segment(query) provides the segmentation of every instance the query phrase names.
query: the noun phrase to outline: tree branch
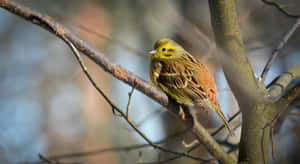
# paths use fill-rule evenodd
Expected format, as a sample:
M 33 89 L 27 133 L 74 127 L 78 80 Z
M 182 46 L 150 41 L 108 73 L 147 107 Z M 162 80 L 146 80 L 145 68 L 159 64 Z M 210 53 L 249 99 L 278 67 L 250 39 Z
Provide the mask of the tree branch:
M 291 89 L 283 96 L 274 104 L 275 108 L 275 109 L 269 112 L 268 111 L 268 116 L 271 120 L 272 121 L 277 118 L 277 119 L 282 116 L 286 109 L 294 100 L 300 96 L 300 85 L 298 85 Z
M 285 108 L 294 101 L 294 100 L 300 96 L 300 85 L 297 86 L 293 88 L 286 94 L 279 99 L 275 104 L 277 107 L 277 108 L 281 109 Z
M 113 152 L 126 152 L 135 150 L 140 149 L 151 147 L 151 145 L 147 143 L 145 144 L 139 144 L 127 146 L 119 147 L 104 148 L 100 149 L 90 150 L 92 151 L 76 152 L 70 153 L 57 155 L 51 156 L 50 155 L 47 159 L 51 161 L 57 161 L 65 159 L 74 158 L 86 157 L 96 155 L 98 155 L 102 153 Z M 187 131 L 185 130 L 186 131 L 181 131 L 171 135 L 159 141 L 154 142 L 154 144 L 161 144 L 166 142 L 170 140 L 171 139 L 176 138 L 180 136 Z M 22 164 L 41 164 L 45 162 L 45 161 L 41 159 L 41 161 L 33 162 L 25 162 Z M 183 157 L 178 155 L 175 157 Z M 190 152 L 186 152 L 184 153 L 188 153 Z
M 292 14 L 288 12 L 281 7 L 281 5 L 275 2 L 270 1 L 266 0 L 262 0 L 262 2 L 266 4 L 274 7 L 279 10 L 279 11 L 285 15 L 290 18 L 300 18 L 300 15 L 298 15 Z
M 237 15 L 236 13 L 235 2 L 232 0 L 227 1 L 223 0 L 209 0 L 209 3 L 211 15 L 211 22 L 215 35 L 215 37 L 219 50 L 224 50 L 225 53 L 219 53 L 219 58 L 221 63 L 227 80 L 235 96 L 238 100 L 238 102 L 243 104 L 249 102 L 249 98 L 255 100 L 263 98 L 258 96 L 259 91 L 265 90 L 264 86 L 260 84 L 254 73 L 246 55 L 244 46 L 240 32 Z M 247 84 L 247 87 L 244 85 Z M 247 100 L 244 98 L 247 97 Z
M 137 83 L 136 89 L 148 96 L 162 105 L 168 108 L 169 102 L 167 95 L 146 81 L 137 76 L 130 72 L 126 69 L 116 64 L 111 62 L 108 58 L 106 58 L 104 54 L 80 38 L 75 34 L 62 25 L 59 24 L 51 18 L 49 16 L 43 15 L 11 0 L 0 0 L 0 6 L 14 14 L 23 18 L 30 22 L 42 27 L 43 28 L 61 38 L 64 36 L 71 42 L 73 43 L 76 48 L 102 68 L 111 74 L 116 78 L 126 83 L 131 86 L 134 86 L 136 79 L 138 84 Z
M 218 56 L 222 65 L 228 83 L 234 95 L 238 102 L 242 115 L 242 134 L 239 146 L 239 163 L 246 163 L 261 164 L 268 158 L 268 148 L 269 140 L 268 135 L 263 135 L 270 129 L 262 130 L 263 126 L 267 121 L 264 117 L 263 112 L 268 101 L 267 91 L 264 84 L 257 79 L 250 64 L 246 55 L 242 38 L 239 27 L 235 4 L 235 0 L 208 0 L 211 14 L 211 22 L 214 32 L 218 48 L 224 51 L 224 53 L 219 53 Z
M 154 148 L 155 148 L 162 151 L 176 155 L 183 156 L 185 156 L 194 160 L 207 161 L 201 158 L 192 156 L 188 154 L 183 153 L 167 149 L 158 145 L 153 143 L 144 133 L 137 128 L 129 118 L 126 111 L 126 113 L 125 113 L 111 100 L 106 95 L 100 88 L 93 79 L 89 73 L 81 58 L 79 53 L 74 45 L 64 36 L 62 36 L 62 38 L 70 48 L 78 61 L 83 71 L 93 86 L 105 99 L 108 102 L 114 112 L 115 110 L 118 112 L 119 116 L 123 118 L 146 142 Z M 137 83 L 135 83 L 134 86 L 132 87 L 135 87 Z M 132 92 L 135 89 L 133 88 Z M 129 107 L 130 106 L 126 107 L 129 108 Z
M 289 31 L 287 32 L 279 43 L 278 45 L 273 51 L 270 58 L 269 59 L 266 64 L 261 75 L 261 80 L 264 81 L 265 81 L 266 76 L 270 69 L 277 56 L 278 56 L 280 51 L 284 46 L 292 35 L 293 35 L 296 30 L 300 25 L 300 19 L 297 19 L 295 23 Z
M 290 83 L 293 80 L 300 77 L 300 65 L 297 65 L 289 69 L 283 73 L 278 77 L 276 81 L 275 80 L 271 86 L 270 85 L 269 92 L 269 96 L 274 100 L 275 100 L 285 91 L 287 87 Z
M 206 147 L 210 153 L 222 163 L 231 164 L 233 164 L 237 162 L 223 150 L 219 145 L 210 135 L 200 123 L 199 125 L 199 122 L 195 120 L 194 122 L 194 126 L 192 130 L 193 132 L 201 143 L 205 145 L 211 145 Z

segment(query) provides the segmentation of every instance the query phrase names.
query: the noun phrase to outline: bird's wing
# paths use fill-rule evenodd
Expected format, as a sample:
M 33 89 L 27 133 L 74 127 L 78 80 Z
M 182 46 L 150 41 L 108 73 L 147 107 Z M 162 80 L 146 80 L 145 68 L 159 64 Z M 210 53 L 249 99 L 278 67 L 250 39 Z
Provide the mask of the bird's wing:
M 185 64 L 181 64 L 180 62 L 173 62 L 168 61 L 168 63 L 164 63 L 159 76 L 158 78 L 158 82 L 162 85 L 161 88 L 164 87 L 168 88 L 168 91 L 179 94 L 178 96 L 188 98 L 192 101 L 199 99 L 207 98 L 207 96 L 204 89 L 194 76 L 195 76 L 195 70 L 191 67 Z
M 217 89 L 215 84 L 214 79 L 212 75 L 205 66 L 199 60 L 197 65 L 198 69 L 194 69 L 193 79 L 191 81 L 192 84 L 196 86 L 197 86 L 197 88 L 201 87 L 201 91 L 202 90 L 207 94 L 207 98 L 215 105 L 218 107 L 219 107 L 219 105 L 217 101 L 217 96 L 218 94 Z

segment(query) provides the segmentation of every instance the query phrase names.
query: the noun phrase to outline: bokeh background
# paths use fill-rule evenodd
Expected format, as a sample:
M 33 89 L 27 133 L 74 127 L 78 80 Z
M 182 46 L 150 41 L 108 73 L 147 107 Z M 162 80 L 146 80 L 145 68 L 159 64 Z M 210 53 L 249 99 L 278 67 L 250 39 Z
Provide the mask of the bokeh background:
M 84 75 L 71 52 L 63 42 L 48 32 L 0 8 L 0 159 L 0 163 L 29 163 L 39 161 L 38 153 L 48 156 L 141 144 L 146 143 L 123 120 L 112 115 L 110 107 L 92 86 Z M 18 0 L 18 2 L 49 16 L 67 27 L 104 53 L 110 60 L 123 66 L 132 72 L 149 81 L 148 73 L 149 57 L 147 51 L 151 49 L 155 41 L 161 38 L 171 38 L 176 40 L 195 56 L 201 58 L 215 76 L 219 93 L 219 100 L 226 116 L 230 116 L 238 111 L 238 106 L 228 86 L 218 63 L 218 54 L 215 47 L 210 21 L 208 2 L 204 0 L 150 0 L 39 0 Z M 259 76 L 272 51 L 296 20 L 286 17 L 275 9 L 265 5 L 259 0 L 251 1 L 238 1 L 237 7 L 242 33 L 248 56 L 256 74 Z M 153 141 L 158 141 L 183 130 L 184 126 L 171 114 L 167 112 L 158 104 L 135 90 L 132 99 L 130 109 L 130 117 L 147 136 Z M 271 163 L 298 163 L 300 156 L 300 140 L 299 115 L 293 114 L 286 114 L 275 134 L 275 146 L 276 160 L 269 159 Z M 172 156 L 151 148 L 145 148 L 131 151 L 115 151 L 95 154 L 83 157 L 66 159 L 61 162 L 78 162 L 90 164 L 103 163 L 132 163 L 155 162 Z M 122 109 L 126 108 L 130 87 L 115 79 L 89 60 L 83 57 L 88 69 L 99 85 Z M 271 69 L 266 81 L 267 84 L 286 69 L 300 63 L 300 32 L 298 29 L 282 50 Z M 190 142 L 194 140 L 187 132 L 178 137 L 169 139 L 164 146 L 177 151 L 183 151 L 182 141 Z M 201 123 L 210 128 L 215 128 L 223 123 L 215 117 L 214 113 L 200 115 Z M 275 1 L 287 5 L 286 9 L 293 13 L 299 13 L 300 2 L 293 0 Z M 185 157 L 168 163 L 199 163 Z M 201 147 L 192 154 L 207 156 Z M 297 101 L 290 107 L 292 112 L 297 113 Z M 230 142 L 237 143 L 239 138 L 235 137 Z M 222 139 L 223 133 L 216 137 Z M 239 123 L 240 119 L 236 119 L 235 124 Z M 238 135 L 241 129 L 237 129 Z

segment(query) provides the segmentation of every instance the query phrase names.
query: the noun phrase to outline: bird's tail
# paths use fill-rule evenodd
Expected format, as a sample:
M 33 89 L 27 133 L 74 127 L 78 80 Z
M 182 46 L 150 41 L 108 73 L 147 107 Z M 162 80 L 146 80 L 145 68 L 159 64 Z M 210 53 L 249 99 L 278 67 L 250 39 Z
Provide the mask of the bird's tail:
M 223 122 L 225 126 L 228 130 L 231 136 L 235 135 L 234 134 L 231 128 L 230 127 L 229 123 L 228 122 L 220 108 L 218 104 L 215 104 L 210 101 L 211 100 L 206 100 L 206 102 L 205 103 L 212 109 L 216 112 L 219 117 Z

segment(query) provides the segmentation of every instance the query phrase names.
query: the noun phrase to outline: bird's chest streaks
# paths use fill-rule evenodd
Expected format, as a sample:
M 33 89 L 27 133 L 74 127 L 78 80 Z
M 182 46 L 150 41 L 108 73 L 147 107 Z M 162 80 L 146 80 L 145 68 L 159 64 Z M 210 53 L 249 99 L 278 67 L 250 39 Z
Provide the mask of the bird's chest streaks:
M 167 63 L 161 62 L 161 66 L 162 65 L 160 73 L 158 79 L 157 79 L 160 83 L 169 87 L 176 88 L 183 88 L 187 87 L 188 83 L 188 79 L 186 77 L 184 73 L 184 69 L 179 65 L 171 62 L 169 63 Z
M 178 65 L 177 65 L 174 63 L 172 63 L 160 62 L 162 66 L 161 72 L 160 72 L 161 74 L 170 75 L 170 76 L 172 75 L 176 75 L 180 73 L 181 72 L 177 72 L 181 70 L 178 70 Z

